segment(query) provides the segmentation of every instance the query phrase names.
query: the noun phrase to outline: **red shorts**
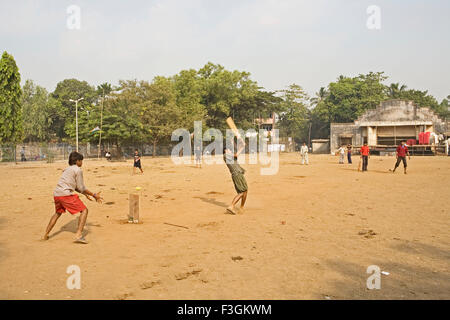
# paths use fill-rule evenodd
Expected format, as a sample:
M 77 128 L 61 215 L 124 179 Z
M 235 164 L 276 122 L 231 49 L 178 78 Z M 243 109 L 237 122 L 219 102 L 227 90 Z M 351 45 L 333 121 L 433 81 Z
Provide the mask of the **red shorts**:
M 75 195 L 54 197 L 55 207 L 56 213 L 64 213 L 67 209 L 71 214 L 75 214 L 80 212 L 86 209 L 86 207 L 77 194 L 73 194 Z

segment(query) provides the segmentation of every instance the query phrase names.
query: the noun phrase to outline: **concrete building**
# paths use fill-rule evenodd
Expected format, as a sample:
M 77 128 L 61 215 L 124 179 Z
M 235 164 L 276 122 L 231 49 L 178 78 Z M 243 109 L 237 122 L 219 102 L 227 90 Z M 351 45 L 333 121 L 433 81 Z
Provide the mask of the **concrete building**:
M 330 130 L 330 148 L 332 152 L 339 148 L 341 144 L 359 146 L 366 142 L 371 146 L 395 146 L 402 140 L 419 139 L 419 132 L 434 132 L 437 134 L 444 133 L 449 130 L 446 122 L 438 117 L 431 109 L 424 107 L 419 107 L 411 101 L 399 100 L 389 100 L 381 103 L 376 109 L 368 110 L 356 120 L 352 123 L 332 123 Z
M 268 131 L 272 131 L 272 129 L 275 129 L 275 126 L 279 119 L 278 115 L 275 113 L 271 113 L 271 114 L 264 118 L 264 117 L 257 118 L 255 119 L 255 123 L 257 124 L 259 129 L 263 129 Z
M 311 139 L 312 145 L 312 153 L 317 154 L 325 154 L 329 153 L 330 148 L 329 143 L 330 143 L 329 139 L 313 139 L 312 141 Z

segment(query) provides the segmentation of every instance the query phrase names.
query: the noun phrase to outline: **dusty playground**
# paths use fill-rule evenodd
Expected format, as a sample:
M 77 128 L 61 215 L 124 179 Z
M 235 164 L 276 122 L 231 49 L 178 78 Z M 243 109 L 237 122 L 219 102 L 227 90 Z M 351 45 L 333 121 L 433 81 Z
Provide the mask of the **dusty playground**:
M 450 216 L 449 201 L 450 179 L 450 157 L 411 157 L 408 174 L 404 176 L 402 166 L 395 175 L 387 171 L 395 162 L 393 157 L 371 157 L 368 173 L 357 172 L 358 158 L 354 157 L 354 165 L 339 165 L 337 157 L 326 155 L 310 155 L 310 166 L 301 166 L 299 154 L 281 154 L 279 174 L 272 176 L 259 175 L 260 166 L 245 164 L 249 193 L 246 212 L 235 216 L 227 214 L 225 209 L 235 193 L 226 165 L 203 166 L 201 170 L 192 165 L 174 165 L 169 158 L 142 158 L 144 175 L 131 176 L 132 161 L 111 163 L 105 161 L 85 160 L 83 166 L 85 183 L 91 191 L 103 191 L 104 203 L 100 205 L 80 196 L 89 208 L 86 245 L 73 243 L 77 218 L 67 213 L 59 220 L 48 241 L 40 240 L 54 208 L 52 193 L 62 170 L 68 165 L 64 162 L 0 164 L 0 299 L 450 299 Z M 128 194 L 141 186 L 141 224 L 127 224 Z M 390 274 L 381 276 L 381 290 L 368 290 L 366 268 L 375 264 Z M 66 286 L 68 265 L 78 265 L 81 269 L 81 290 L 69 290 Z

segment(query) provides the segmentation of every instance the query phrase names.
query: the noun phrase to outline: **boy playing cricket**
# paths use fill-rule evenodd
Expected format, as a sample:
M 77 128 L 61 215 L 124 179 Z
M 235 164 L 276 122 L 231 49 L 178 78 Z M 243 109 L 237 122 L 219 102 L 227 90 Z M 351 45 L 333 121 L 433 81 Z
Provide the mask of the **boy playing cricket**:
M 304 142 L 300 150 L 301 158 L 302 158 L 301 162 L 302 166 L 305 162 L 306 160 L 306 165 L 310 164 L 309 163 L 308 156 L 308 148 Z
M 344 164 L 345 154 L 345 148 L 343 144 L 342 144 L 338 150 L 337 152 L 339 155 L 339 164 Z
M 245 170 L 237 163 L 237 159 L 238 155 L 243 151 L 243 147 L 239 148 L 239 150 L 235 153 L 228 148 L 224 146 L 224 155 L 223 153 L 224 160 L 232 176 L 232 178 L 237 195 L 233 198 L 232 203 L 227 209 L 228 212 L 235 215 L 236 213 L 235 209 L 235 205 L 241 200 L 241 204 L 240 209 L 242 211 L 244 207 L 246 201 L 248 189 L 247 183 L 244 176 Z
M 141 160 L 140 155 L 137 148 L 136 150 L 135 148 L 134 158 L 133 171 L 133 175 L 136 174 L 136 167 L 137 169 L 138 167 L 143 175 L 143 171 L 141 165 Z
M 367 171 L 368 165 L 368 160 L 370 156 L 370 150 L 366 141 L 362 147 L 361 147 L 360 151 L 362 163 L 362 172 L 363 172 Z
M 406 143 L 406 141 L 402 140 L 400 145 L 398 146 L 396 150 L 396 154 L 397 160 L 395 166 L 393 170 L 389 169 L 391 171 L 394 173 L 397 168 L 400 164 L 400 162 L 403 162 L 404 170 L 404 174 L 407 174 L 407 166 L 406 155 L 408 155 L 408 159 L 410 160 L 410 156 Z
M 101 203 L 102 199 L 100 196 L 100 192 L 96 193 L 92 193 L 85 187 L 83 179 L 83 173 L 81 169 L 83 162 L 83 156 L 79 153 L 74 151 L 69 156 L 69 167 L 64 170 L 54 191 L 55 213 L 50 220 L 43 239 L 48 241 L 50 232 L 62 214 L 67 210 L 73 215 L 81 212 L 78 223 L 78 228 L 76 233 L 74 242 L 86 244 L 87 242 L 83 236 L 82 232 L 86 222 L 88 213 L 88 209 L 80 199 L 78 195 L 73 192 L 76 191 L 84 195 L 91 201 L 90 196 L 94 197 L 97 202 Z
M 202 168 L 201 167 L 201 160 L 202 152 L 201 147 L 200 145 L 196 145 L 194 150 L 195 156 L 195 161 L 196 167 Z

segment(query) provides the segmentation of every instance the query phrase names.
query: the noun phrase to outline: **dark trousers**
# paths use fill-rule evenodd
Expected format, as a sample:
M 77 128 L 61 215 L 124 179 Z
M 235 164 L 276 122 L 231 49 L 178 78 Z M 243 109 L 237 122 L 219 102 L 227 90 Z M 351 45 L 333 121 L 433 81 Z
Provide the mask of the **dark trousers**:
M 368 163 L 368 156 L 363 155 L 362 158 L 362 171 L 367 171 Z
M 403 162 L 403 165 L 405 169 L 407 168 L 407 164 L 406 157 L 402 157 L 398 156 L 397 158 L 397 162 L 396 162 L 394 170 L 400 165 L 400 162 Z
M 348 163 L 351 164 L 352 164 L 352 162 L 351 153 L 348 153 L 347 155 Z

